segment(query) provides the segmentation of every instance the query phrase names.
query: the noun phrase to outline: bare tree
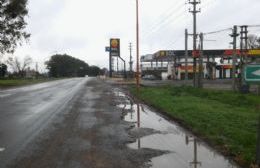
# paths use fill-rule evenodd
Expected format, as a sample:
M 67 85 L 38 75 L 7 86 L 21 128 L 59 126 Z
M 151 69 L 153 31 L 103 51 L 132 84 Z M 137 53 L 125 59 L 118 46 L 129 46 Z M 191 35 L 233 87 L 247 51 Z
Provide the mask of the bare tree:
M 12 70 L 20 76 L 23 77 L 25 74 L 26 69 L 29 67 L 32 62 L 32 58 L 29 56 L 25 56 L 27 57 L 24 57 L 23 61 L 20 61 L 18 57 L 8 57 L 7 62 L 6 60 L 6 64 L 8 64 L 12 69 Z
M 249 49 L 260 49 L 260 37 L 259 37 L 256 35 L 252 34 L 248 36 L 248 43 Z

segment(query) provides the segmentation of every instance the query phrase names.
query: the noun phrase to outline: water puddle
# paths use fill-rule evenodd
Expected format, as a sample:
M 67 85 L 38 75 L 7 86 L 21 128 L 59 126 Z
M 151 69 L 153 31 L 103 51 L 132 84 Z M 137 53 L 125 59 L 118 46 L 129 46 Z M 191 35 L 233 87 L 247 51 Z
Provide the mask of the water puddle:
M 136 128 L 147 128 L 155 130 L 153 134 L 139 138 L 134 143 L 128 144 L 128 147 L 137 150 L 143 148 L 147 148 L 151 149 L 167 151 L 167 154 L 157 157 L 151 159 L 151 168 L 240 168 L 236 164 L 226 158 L 200 140 L 194 136 L 192 134 L 175 123 L 166 119 L 167 118 L 153 111 L 147 106 L 143 104 L 135 103 L 128 96 L 118 89 L 115 89 L 114 93 L 118 97 L 120 101 L 117 106 L 122 109 L 123 114 L 122 118 L 126 121 L 134 123 Z
M 4 152 L 5 150 L 5 148 L 1 148 L 0 146 L 0 152 Z

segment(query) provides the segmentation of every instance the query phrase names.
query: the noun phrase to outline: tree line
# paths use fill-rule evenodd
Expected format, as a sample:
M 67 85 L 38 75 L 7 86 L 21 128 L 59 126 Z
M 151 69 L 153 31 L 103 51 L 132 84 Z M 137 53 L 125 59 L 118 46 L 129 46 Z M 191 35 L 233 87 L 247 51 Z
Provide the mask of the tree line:
M 50 60 L 45 63 L 47 68 L 49 71 L 49 75 L 52 77 L 83 77 L 87 75 L 90 76 L 96 76 L 102 74 L 102 71 L 99 67 L 95 66 L 90 66 L 85 62 L 79 59 L 73 57 L 66 54 L 60 55 L 61 54 L 57 54 L 52 56 L 51 56 Z

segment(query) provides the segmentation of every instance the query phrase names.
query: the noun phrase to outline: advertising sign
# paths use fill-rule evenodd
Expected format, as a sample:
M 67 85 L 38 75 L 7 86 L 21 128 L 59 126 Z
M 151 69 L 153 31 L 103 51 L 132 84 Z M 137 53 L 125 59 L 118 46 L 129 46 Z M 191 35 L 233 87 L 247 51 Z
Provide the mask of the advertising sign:
M 105 51 L 108 52 L 110 52 L 110 47 L 105 47 Z
M 110 39 L 110 55 L 113 56 L 120 57 L 120 39 Z

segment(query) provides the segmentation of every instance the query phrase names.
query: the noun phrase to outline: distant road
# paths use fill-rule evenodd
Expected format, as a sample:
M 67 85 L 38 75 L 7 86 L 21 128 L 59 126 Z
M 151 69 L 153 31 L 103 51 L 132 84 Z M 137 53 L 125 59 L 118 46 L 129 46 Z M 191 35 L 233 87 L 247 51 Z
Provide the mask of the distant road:
M 8 90 L 4 90 L 0 91 L 0 168 L 5 167 L 7 163 L 16 158 L 20 151 L 24 150 L 25 146 L 29 143 L 38 135 L 40 131 L 49 127 L 52 122 L 58 119 L 58 114 L 65 111 L 68 102 L 72 100 L 73 98 L 80 90 L 89 79 L 90 78 L 74 78 L 72 79 L 68 79 L 55 81 Z

